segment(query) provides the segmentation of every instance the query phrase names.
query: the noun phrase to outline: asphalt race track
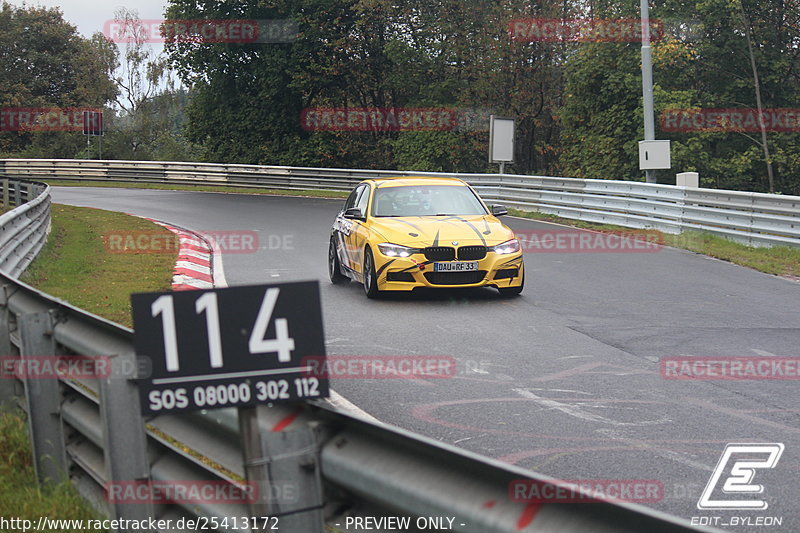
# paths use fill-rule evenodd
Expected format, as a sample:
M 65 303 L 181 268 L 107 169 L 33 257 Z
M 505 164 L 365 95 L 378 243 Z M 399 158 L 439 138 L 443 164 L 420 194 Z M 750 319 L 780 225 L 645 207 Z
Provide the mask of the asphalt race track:
M 526 289 L 518 299 L 502 300 L 494 289 L 462 290 L 397 296 L 377 301 L 367 300 L 360 285 L 332 286 L 327 279 L 326 256 L 330 225 L 343 200 L 126 189 L 53 187 L 53 202 L 140 214 L 200 231 L 258 231 L 261 248 L 255 253 L 227 253 L 222 256 L 229 285 L 320 279 L 329 355 L 401 355 L 452 357 L 457 361 L 455 377 L 424 379 L 333 379 L 333 389 L 378 419 L 493 458 L 566 480 L 650 480 L 664 486 L 658 501 L 644 504 L 683 518 L 719 516 L 718 528 L 734 517 L 780 517 L 783 525 L 722 528 L 750 533 L 800 531 L 800 512 L 796 504 L 800 488 L 800 385 L 797 380 L 680 381 L 661 378 L 659 358 L 682 356 L 797 357 L 800 344 L 800 284 L 688 252 L 665 248 L 653 253 L 526 253 Z M 783 443 L 786 449 L 776 468 L 756 470 L 755 483 L 763 485 L 767 511 L 701 511 L 695 506 L 727 443 Z M 518 232 L 560 229 L 553 225 L 508 217 L 504 221 Z

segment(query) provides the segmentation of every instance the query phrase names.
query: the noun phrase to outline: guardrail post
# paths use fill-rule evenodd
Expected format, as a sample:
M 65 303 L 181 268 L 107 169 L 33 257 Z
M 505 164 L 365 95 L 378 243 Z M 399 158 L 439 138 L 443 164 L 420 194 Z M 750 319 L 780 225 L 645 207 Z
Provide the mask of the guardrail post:
M 256 501 L 250 504 L 251 517 L 278 517 L 278 530 L 308 533 L 322 533 L 324 529 L 324 519 L 322 509 L 322 485 L 319 458 L 319 444 L 317 430 L 310 422 L 298 419 L 302 406 L 256 406 L 239 408 L 239 422 L 242 439 L 245 471 L 248 482 L 257 486 Z
M 56 352 L 53 334 L 54 320 L 49 311 L 24 314 L 18 317 L 17 324 L 20 336 L 22 363 L 22 369 L 36 475 L 41 483 L 62 481 L 67 478 L 67 463 L 61 414 L 62 398 L 59 381 L 52 371 L 43 369 L 45 364 L 52 363 Z
M 748 233 L 747 245 L 752 246 L 758 246 L 758 242 L 754 238 L 755 235 L 758 235 L 758 231 L 754 228 L 755 222 L 755 217 L 756 209 L 754 205 L 755 195 L 752 193 L 749 194 L 749 204 L 746 208 L 749 214 L 748 227 L 747 229 Z
M 0 289 L 0 357 L 4 362 L 6 357 L 12 357 L 12 348 L 10 334 L 7 285 L 3 285 Z M 6 375 L 6 366 L 0 372 L 0 409 L 10 410 L 9 408 L 17 398 L 16 381 L 12 375 Z
M 100 401 L 100 411 L 103 433 L 104 460 L 109 484 L 123 482 L 118 485 L 107 485 L 105 489 L 110 508 L 115 519 L 121 519 L 142 521 L 155 516 L 152 501 L 129 503 L 118 501 L 112 495 L 121 493 L 121 489 L 139 483 L 150 483 L 150 467 L 145 429 L 140 407 L 138 389 L 131 379 L 136 377 L 137 360 L 133 354 L 123 354 L 109 357 L 109 374 L 99 379 Z M 137 532 L 150 530 L 137 528 Z
M 15 183 L 14 192 L 14 206 L 18 206 L 22 205 L 21 200 L 21 193 L 20 189 L 21 187 L 21 183 L 18 179 Z
M 2 180 L 3 186 L 3 206 L 4 208 L 8 208 L 10 207 L 9 202 L 9 179 L 4 179 Z

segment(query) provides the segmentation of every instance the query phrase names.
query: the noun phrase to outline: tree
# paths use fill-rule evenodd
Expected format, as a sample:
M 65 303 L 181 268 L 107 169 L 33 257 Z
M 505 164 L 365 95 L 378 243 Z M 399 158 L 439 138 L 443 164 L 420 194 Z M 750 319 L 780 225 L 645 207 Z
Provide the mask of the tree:
M 335 90 L 337 85 L 343 86 L 348 74 L 339 64 L 340 41 L 355 22 L 355 14 L 348 10 L 349 2 L 320 0 L 262 2 L 250 0 L 233 5 L 222 1 L 205 2 L 202 8 L 194 1 L 172 0 L 167 10 L 169 19 L 296 19 L 304 29 L 294 42 L 270 44 L 260 43 L 210 43 L 176 39 L 167 40 L 166 47 L 171 63 L 184 83 L 190 88 L 191 97 L 187 110 L 189 120 L 186 132 L 189 139 L 204 146 L 204 159 L 218 161 L 281 164 L 306 164 L 314 161 L 312 153 L 331 149 L 329 135 L 311 140 L 312 134 L 300 129 L 300 113 L 322 89 Z
M 170 0 L 168 16 L 175 19 L 293 19 L 300 27 L 296 39 L 283 44 L 213 43 L 175 39 L 166 44 L 170 62 L 189 89 L 186 135 L 202 147 L 205 160 L 276 164 L 480 172 L 486 170 L 487 127 L 445 131 L 305 131 L 299 125 L 300 114 L 307 107 L 446 107 L 512 116 L 518 120 L 514 172 L 557 174 L 596 178 L 639 179 L 637 142 L 643 137 L 639 42 L 527 42 L 511 39 L 508 23 L 519 18 L 570 19 L 637 19 L 640 4 L 634 0 L 567 1 L 552 5 L 520 0 L 245 0 L 234 4 L 220 0 Z M 667 32 L 653 44 L 656 113 L 671 109 L 794 107 L 800 88 L 800 41 L 797 6 L 777 0 L 757 5 L 755 0 L 664 0 L 652 9 L 653 18 L 667 22 Z M 747 131 L 660 131 L 658 137 L 672 140 L 674 170 L 698 170 L 703 185 L 758 190 L 798 191 L 800 184 L 795 168 L 800 156 L 795 132 L 762 132 L 761 139 Z
M 169 116 L 176 112 L 169 106 L 185 104 L 185 91 L 181 94 L 167 65 L 166 57 L 157 55 L 149 42 L 151 35 L 135 10 L 119 7 L 114 14 L 124 44 L 122 60 L 117 66 L 116 84 L 120 88 L 115 102 L 117 107 L 115 115 L 109 123 L 113 127 L 108 139 L 109 151 L 113 156 L 129 159 L 150 159 L 157 156 L 156 139 L 160 139 L 159 144 L 163 145 L 167 135 L 181 135 L 169 123 Z M 182 145 L 182 141 L 176 140 L 178 146 Z
M 656 113 L 667 109 L 742 108 L 755 110 L 795 106 L 799 84 L 786 82 L 798 79 L 798 32 L 789 27 L 798 17 L 797 8 L 778 0 L 756 3 L 751 0 L 702 0 L 688 4 L 680 0 L 666 0 L 653 9 L 653 19 L 684 21 L 653 44 Z M 640 178 L 635 144 L 642 136 L 639 43 L 622 44 L 592 43 L 582 47 L 567 63 L 565 103 L 559 114 L 562 127 L 563 152 L 560 171 L 568 175 L 630 179 Z M 747 190 L 771 190 L 798 191 L 800 184 L 792 163 L 798 160 L 796 133 L 776 133 L 763 131 L 759 133 L 731 129 L 724 131 L 659 132 L 657 137 L 672 140 L 673 171 L 699 171 L 702 185 Z M 602 8 L 620 9 L 621 5 L 616 3 Z M 629 6 L 626 16 L 630 17 L 634 6 Z M 667 171 L 660 171 L 662 182 Z
M 111 75 L 115 62 L 113 46 L 99 33 L 88 39 L 81 37 L 74 26 L 65 22 L 60 10 L 26 6 L 16 7 L 4 2 L 0 11 L 0 99 L 0 107 L 96 107 L 101 108 L 116 96 L 116 88 Z M 73 157 L 82 149 L 83 137 L 79 132 L 0 132 L 0 153 L 11 155 L 20 154 L 43 157 Z
M 565 175 L 586 178 L 631 179 L 640 175 L 638 169 L 637 140 L 643 138 L 641 102 L 641 79 L 637 72 L 639 65 L 636 46 L 628 43 L 598 43 L 585 43 L 571 59 L 566 69 L 565 105 L 559 110 L 559 120 L 562 127 L 563 152 L 560 159 L 561 172 Z

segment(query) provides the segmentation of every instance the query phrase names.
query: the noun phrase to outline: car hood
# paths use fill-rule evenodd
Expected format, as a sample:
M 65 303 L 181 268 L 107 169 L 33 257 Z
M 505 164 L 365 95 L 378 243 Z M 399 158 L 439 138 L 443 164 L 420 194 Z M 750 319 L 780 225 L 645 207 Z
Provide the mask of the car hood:
M 369 228 L 380 234 L 388 242 L 416 247 L 439 246 L 452 246 L 454 240 L 460 245 L 475 244 L 494 245 L 514 238 L 513 232 L 492 215 L 460 215 L 458 216 L 422 216 L 400 217 L 374 217 L 370 219 Z

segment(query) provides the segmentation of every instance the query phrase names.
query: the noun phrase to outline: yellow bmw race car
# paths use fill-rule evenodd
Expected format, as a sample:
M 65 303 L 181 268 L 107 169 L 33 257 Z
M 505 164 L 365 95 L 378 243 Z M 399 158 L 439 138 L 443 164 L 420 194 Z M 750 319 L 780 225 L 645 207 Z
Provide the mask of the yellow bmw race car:
M 374 298 L 384 291 L 409 291 L 420 287 L 453 288 L 493 286 L 504 296 L 516 296 L 523 290 L 524 268 L 520 244 L 513 232 L 495 217 L 508 213 L 503 206 L 487 207 L 474 190 L 462 180 L 451 178 L 414 177 L 371 179 L 363 181 L 352 191 L 334 222 L 330 239 L 328 258 L 330 280 L 335 284 L 354 280 L 363 284 L 367 297 Z

